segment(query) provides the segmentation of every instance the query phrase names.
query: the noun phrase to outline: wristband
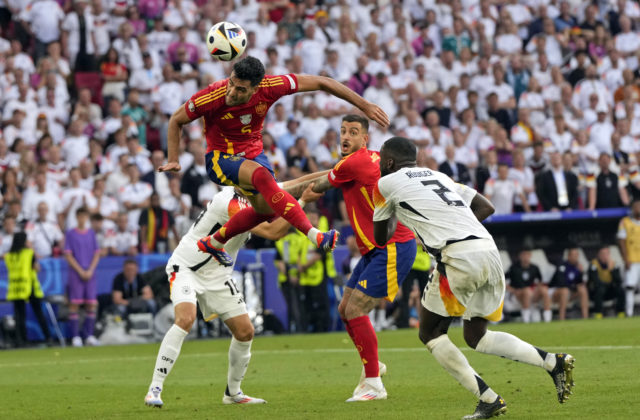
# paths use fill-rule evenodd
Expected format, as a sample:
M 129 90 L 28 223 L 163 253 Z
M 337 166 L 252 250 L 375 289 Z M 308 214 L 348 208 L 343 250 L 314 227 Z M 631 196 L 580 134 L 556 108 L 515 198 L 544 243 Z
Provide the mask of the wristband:
M 303 209 L 306 204 L 306 202 L 304 200 L 300 199 L 299 198 L 298 202 L 301 207 L 302 207 Z

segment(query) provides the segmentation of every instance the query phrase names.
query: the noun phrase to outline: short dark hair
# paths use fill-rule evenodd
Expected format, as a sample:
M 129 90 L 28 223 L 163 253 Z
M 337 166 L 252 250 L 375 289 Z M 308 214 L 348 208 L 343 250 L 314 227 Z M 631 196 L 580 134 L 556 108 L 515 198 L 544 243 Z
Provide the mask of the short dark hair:
M 89 214 L 89 209 L 88 211 L 87 207 L 82 206 L 78 208 L 75 213 L 77 214 L 75 215 L 85 214 Z
M 137 266 L 138 264 L 138 263 L 135 259 L 131 258 L 129 258 L 124 261 L 123 265 L 133 264 Z
M 413 142 L 408 139 L 404 137 L 400 137 L 396 136 L 389 139 L 384 143 L 383 148 L 386 152 L 390 154 L 393 159 L 397 161 L 415 161 L 417 157 L 417 149 Z
M 104 220 L 104 216 L 102 214 L 98 213 L 93 213 L 92 215 L 91 213 L 90 220 L 93 221 L 102 221 Z
M 350 123 L 355 122 L 360 123 L 360 124 L 363 129 L 365 133 L 368 132 L 369 126 L 369 122 L 367 118 L 359 115 L 353 114 L 348 114 L 344 116 L 343 115 L 342 122 L 346 122 Z
M 247 56 L 234 64 L 233 71 L 236 77 L 242 80 L 249 80 L 252 86 L 256 86 L 263 80 L 265 73 L 265 69 L 261 61 L 256 58 L 251 56 Z

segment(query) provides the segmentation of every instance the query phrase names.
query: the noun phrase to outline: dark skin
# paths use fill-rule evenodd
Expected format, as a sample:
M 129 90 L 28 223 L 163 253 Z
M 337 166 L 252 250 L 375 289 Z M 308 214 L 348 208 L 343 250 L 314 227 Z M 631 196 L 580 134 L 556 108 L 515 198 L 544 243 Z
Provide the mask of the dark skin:
M 454 317 L 444 317 L 428 310 L 421 304 L 419 335 L 420 340 L 425 344 L 442 335 L 447 333 Z M 488 320 L 480 317 L 474 317 L 469 320 L 464 320 L 463 329 L 464 340 L 474 350 L 487 330 Z M 381 176 L 385 176 L 406 167 L 417 167 L 416 161 L 396 157 L 383 147 L 380 153 Z M 471 203 L 470 207 L 478 221 L 482 221 L 494 213 L 495 209 L 489 200 L 477 192 Z M 396 224 L 395 218 L 374 222 L 374 238 L 379 245 L 385 244 L 394 233 Z

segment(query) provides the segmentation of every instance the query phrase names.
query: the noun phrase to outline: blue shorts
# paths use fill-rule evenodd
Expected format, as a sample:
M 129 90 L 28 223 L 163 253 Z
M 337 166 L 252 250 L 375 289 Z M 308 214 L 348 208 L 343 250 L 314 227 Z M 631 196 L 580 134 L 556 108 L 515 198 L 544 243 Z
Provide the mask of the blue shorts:
M 206 161 L 206 167 L 209 178 L 215 183 L 222 186 L 233 186 L 238 188 L 246 195 L 253 195 L 258 193 L 256 189 L 246 190 L 239 187 L 239 172 L 241 164 L 247 159 L 241 156 L 225 153 L 218 151 L 212 151 L 207 153 L 205 157 Z M 261 152 L 259 155 L 251 159 L 267 169 L 275 179 L 275 174 L 264 152 Z
M 394 300 L 400 286 L 403 282 L 413 265 L 416 254 L 416 239 L 405 242 L 388 244 L 386 248 L 375 248 L 366 254 L 360 259 L 347 283 L 347 287 L 359 290 L 368 296 L 376 298 L 384 298 L 390 301 Z

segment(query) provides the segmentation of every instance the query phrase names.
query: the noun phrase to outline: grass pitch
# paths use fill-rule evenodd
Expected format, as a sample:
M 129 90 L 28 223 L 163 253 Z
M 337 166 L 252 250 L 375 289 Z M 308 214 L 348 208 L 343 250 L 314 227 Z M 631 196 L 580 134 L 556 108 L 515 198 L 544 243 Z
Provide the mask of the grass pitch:
M 74 349 L 70 348 L 0 352 L 0 419 L 103 419 L 108 418 L 213 419 L 457 419 L 474 411 L 476 400 L 439 366 L 418 340 L 416 329 L 379 333 L 380 357 L 389 367 L 384 382 L 389 394 L 388 400 L 348 404 L 344 403 L 355 387 L 361 370 L 359 359 L 346 333 L 268 337 L 256 338 L 253 347 L 253 357 L 242 388 L 247 394 L 265 398 L 269 403 L 261 406 L 223 406 L 221 400 L 226 382 L 228 340 L 187 341 L 163 391 L 164 409 L 154 409 L 144 406 L 143 402 L 151 377 L 159 344 Z M 537 346 L 552 351 L 568 351 L 576 357 L 574 394 L 566 404 L 559 405 L 550 376 L 540 369 L 492 356 L 475 353 L 463 345 L 460 328 L 451 328 L 450 337 L 461 347 L 475 369 L 495 391 L 501 394 L 508 404 L 507 417 L 517 419 L 637 419 L 640 406 L 640 318 L 556 322 L 549 324 L 503 324 L 492 328 L 515 334 Z

